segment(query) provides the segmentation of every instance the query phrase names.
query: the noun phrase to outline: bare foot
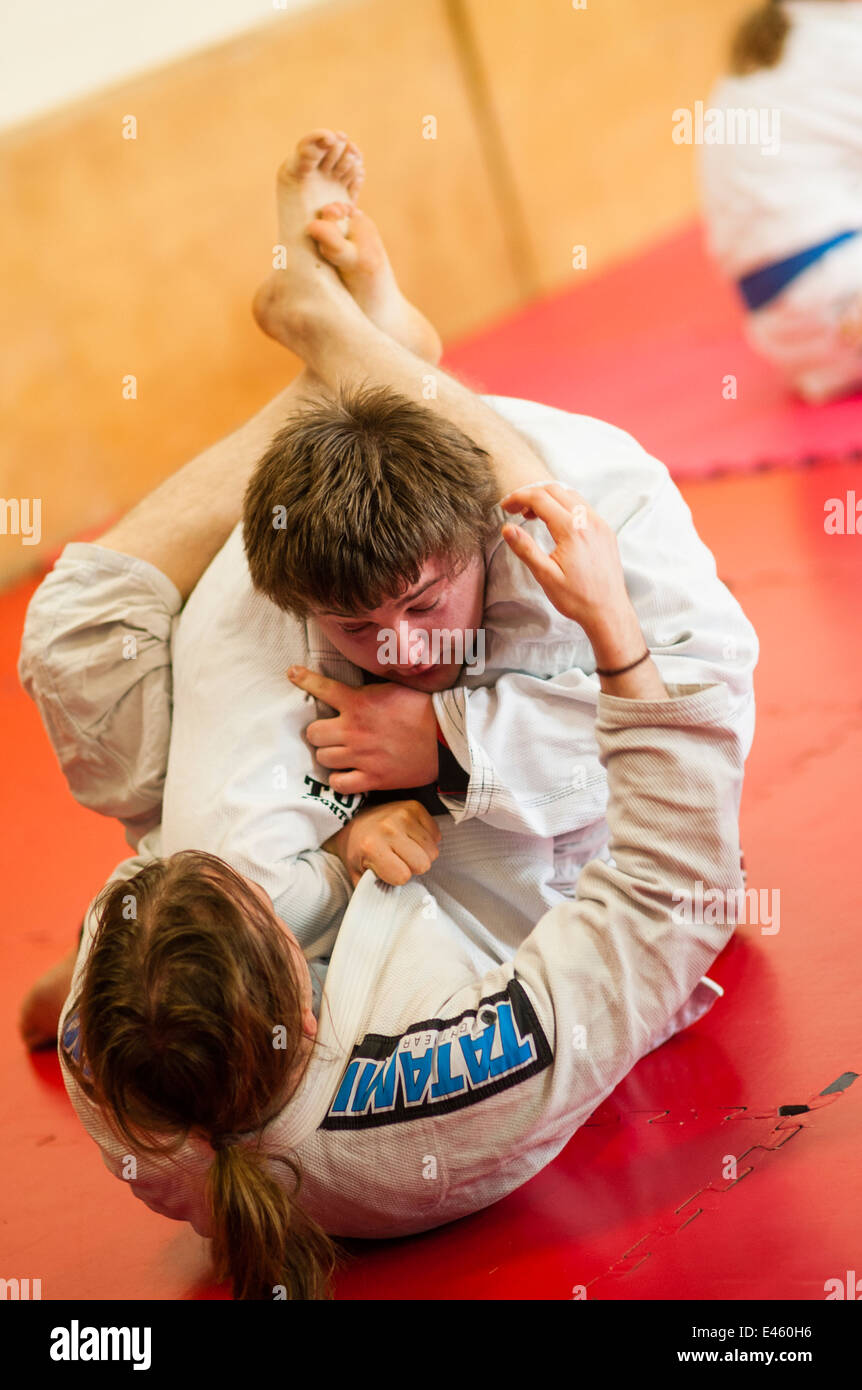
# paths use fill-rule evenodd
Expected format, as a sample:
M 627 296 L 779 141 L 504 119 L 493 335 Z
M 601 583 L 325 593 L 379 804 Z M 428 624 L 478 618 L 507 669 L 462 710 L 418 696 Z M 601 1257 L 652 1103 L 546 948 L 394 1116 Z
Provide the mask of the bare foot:
M 70 991 L 78 949 L 77 944 L 66 956 L 47 971 L 30 990 L 22 1004 L 19 1020 L 19 1032 L 30 1050 L 56 1044 L 58 1027 L 61 1013 Z
M 252 312 L 263 331 L 303 355 L 303 349 L 329 314 L 354 316 L 361 312 L 334 268 L 321 258 L 306 229 L 322 207 L 334 200 L 353 199 L 363 178 L 359 153 L 342 132 L 316 131 L 301 140 L 293 156 L 282 164 L 277 175 L 278 242 L 284 249 L 285 266 L 268 276 L 256 293 Z
M 361 309 L 382 331 L 424 359 L 437 364 L 442 354 L 442 344 L 434 327 L 420 311 L 405 298 L 398 284 L 378 228 L 372 219 L 352 203 L 339 200 L 327 204 L 306 229 L 324 258 L 336 268 L 342 280 Z
M 285 268 L 273 272 L 255 294 L 253 313 L 263 331 L 304 356 L 316 331 L 322 329 L 327 313 L 345 314 L 348 302 L 354 312 L 360 311 L 382 331 L 424 359 L 437 364 L 442 354 L 441 341 L 429 321 L 402 295 L 375 223 L 354 206 L 364 175 L 361 153 L 344 132 L 320 129 L 302 138 L 293 156 L 280 167 L 277 178 L 277 204 L 280 245 L 285 249 Z

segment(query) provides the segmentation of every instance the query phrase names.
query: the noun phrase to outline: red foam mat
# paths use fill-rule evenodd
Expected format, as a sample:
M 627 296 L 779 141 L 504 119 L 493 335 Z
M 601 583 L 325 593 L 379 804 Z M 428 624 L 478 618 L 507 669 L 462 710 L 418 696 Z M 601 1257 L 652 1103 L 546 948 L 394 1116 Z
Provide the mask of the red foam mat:
M 490 393 L 523 397 L 608 420 L 630 432 L 679 478 L 847 454 L 862 447 L 862 394 L 822 406 L 809 406 L 789 396 L 776 371 L 752 352 L 742 336 L 742 312 L 735 291 L 721 279 L 705 255 L 700 227 L 691 227 L 616 268 L 545 300 L 449 349 L 444 365 Z M 726 377 L 735 376 L 737 399 L 725 399 L 721 391 Z
M 818 1094 L 846 1072 L 862 1072 L 858 1002 L 861 994 L 857 804 L 862 768 L 862 655 L 858 614 L 862 537 L 824 534 L 824 502 L 854 489 L 862 496 L 862 469 L 848 461 L 688 484 L 683 488 L 701 533 L 759 632 L 763 652 L 757 675 L 759 725 L 743 798 L 742 836 L 750 885 L 780 897 L 780 930 L 774 935 L 744 924 L 711 972 L 728 991 L 705 1019 L 643 1060 L 550 1167 L 517 1193 L 485 1212 L 422 1237 L 376 1245 L 353 1244 L 336 1288 L 341 1298 L 569 1299 L 583 1288 L 588 1299 L 824 1298 L 826 1281 L 860 1268 L 862 1193 L 858 1180 L 862 1129 L 862 1077 L 826 1103 Z M 4 1171 L 0 1207 L 3 1276 L 41 1278 L 44 1299 L 225 1298 L 229 1291 L 211 1284 L 206 1243 L 189 1229 L 150 1212 L 109 1175 L 67 1102 L 54 1053 L 28 1057 L 16 1035 L 17 1003 L 31 980 L 69 946 L 86 900 L 125 850 L 120 830 L 73 805 L 33 709 L 17 686 L 14 667 L 27 587 L 0 597 L 0 755 L 4 777 L 2 817 L 3 947 L 0 1078 Z M 779 1107 L 807 1105 L 809 1110 L 783 1117 Z

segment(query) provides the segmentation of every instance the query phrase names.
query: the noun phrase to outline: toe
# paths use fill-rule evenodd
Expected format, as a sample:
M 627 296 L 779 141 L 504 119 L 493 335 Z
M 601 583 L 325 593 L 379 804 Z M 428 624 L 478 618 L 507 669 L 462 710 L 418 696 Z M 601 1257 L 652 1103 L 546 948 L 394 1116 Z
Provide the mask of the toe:
M 338 223 L 328 220 L 316 219 L 310 223 L 306 229 L 307 233 L 314 241 L 323 257 L 331 264 L 337 267 L 349 267 L 355 258 L 355 250 L 345 236 Z
M 340 158 L 333 171 L 334 176 L 346 180 L 351 171 L 361 162 L 359 150 L 353 143 L 348 141 Z
M 341 202 L 331 202 L 319 210 L 318 218 L 332 221 L 336 221 L 350 216 L 352 210 L 349 205 Z
M 347 141 L 336 136 L 334 141 L 330 148 L 326 151 L 323 158 L 320 163 L 320 170 L 330 175 L 341 158 Z
M 333 131 L 321 129 L 308 134 L 298 143 L 295 161 L 288 161 L 284 167 L 293 173 L 297 168 L 300 173 L 308 173 L 314 168 L 320 166 L 325 157 L 330 153 L 337 143 L 337 137 Z
M 346 176 L 345 181 L 348 192 L 354 201 L 365 179 L 365 171 L 364 164 L 361 153 L 357 152 L 357 156 Z
M 300 140 L 297 148 L 300 153 L 310 147 L 319 147 L 324 150 L 332 148 L 337 143 L 339 138 L 335 132 L 327 128 L 318 128 L 308 133 Z

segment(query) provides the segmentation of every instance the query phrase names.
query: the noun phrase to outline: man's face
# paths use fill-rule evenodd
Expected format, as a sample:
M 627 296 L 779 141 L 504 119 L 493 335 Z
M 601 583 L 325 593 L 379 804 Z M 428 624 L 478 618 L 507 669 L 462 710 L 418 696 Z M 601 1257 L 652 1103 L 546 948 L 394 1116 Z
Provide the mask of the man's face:
M 311 614 L 336 648 L 351 662 L 370 673 L 426 693 L 453 687 L 464 663 L 477 649 L 477 635 L 481 627 L 484 603 L 485 571 L 484 556 L 478 555 L 453 577 L 444 558 L 434 557 L 426 562 L 418 579 L 399 598 L 387 601 L 371 612 L 348 615 L 316 610 Z

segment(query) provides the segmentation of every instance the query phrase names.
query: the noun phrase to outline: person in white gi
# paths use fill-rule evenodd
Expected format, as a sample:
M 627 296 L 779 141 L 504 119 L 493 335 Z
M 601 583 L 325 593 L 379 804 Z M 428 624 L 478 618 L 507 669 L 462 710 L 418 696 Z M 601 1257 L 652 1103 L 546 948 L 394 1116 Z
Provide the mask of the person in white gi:
M 862 388 L 862 3 L 858 0 L 776 0 L 762 5 L 743 22 L 734 42 L 730 72 L 711 93 L 703 119 L 699 152 L 703 209 L 709 248 L 724 272 L 737 283 L 748 310 L 745 329 L 753 347 L 775 364 L 794 391 L 813 404 Z
M 545 518 L 559 547 L 549 561 L 525 527 L 507 528 L 504 540 L 592 647 L 595 660 L 615 663 L 595 697 L 599 756 L 612 767 L 618 750 L 627 819 L 616 842 L 612 776 L 609 851 L 582 872 L 575 904 L 552 887 L 553 853 L 537 876 L 526 846 L 507 838 L 505 855 L 484 865 L 492 876 L 508 869 L 497 906 L 515 884 L 529 890 L 512 915 L 550 892 L 555 904 L 536 930 L 502 945 L 474 910 L 481 899 L 459 903 L 442 881 L 437 894 L 414 882 L 387 889 L 370 872 L 362 875 L 338 931 L 322 999 L 308 976 L 303 1025 L 318 1042 L 288 1105 L 241 1146 L 209 1131 L 223 1175 L 255 1155 L 292 1150 L 304 1165 L 304 1206 L 323 1229 L 345 1235 L 420 1230 L 491 1202 L 539 1169 L 638 1058 L 707 1007 L 697 996 L 701 974 L 733 928 L 678 928 L 669 907 L 673 890 L 700 882 L 735 890 L 740 880 L 736 820 L 745 743 L 729 714 L 726 688 L 709 681 L 664 685 L 650 658 L 619 567 L 613 529 L 582 499 L 552 486 L 548 492 L 520 492 L 509 505 Z M 94 547 L 72 548 L 54 575 L 54 596 L 67 595 L 61 659 L 40 660 L 39 603 L 22 652 L 22 673 L 37 698 L 70 780 L 98 810 L 122 817 L 140 852 L 112 876 L 123 882 L 161 851 L 157 797 L 170 715 L 165 671 L 171 618 L 235 517 L 243 479 L 237 477 L 237 449 L 265 438 L 276 417 L 271 407 L 236 438 L 195 462 Z M 141 1158 L 131 1186 L 155 1209 L 187 1220 L 220 1239 L 206 1182 L 213 1148 L 188 1130 L 173 1156 Z M 105 1122 L 112 1118 L 81 1089 L 89 1072 L 73 1071 L 80 1053 L 72 1009 L 66 1010 L 61 1055 L 72 1100 L 114 1171 L 123 1173 L 128 1149 Z M 424 1153 L 419 1172 L 387 1173 L 386 1125 L 404 1158 L 403 1124 Z M 489 1162 L 486 1120 L 471 1126 L 471 1108 L 481 1100 L 502 1122 L 510 1157 Z M 381 377 L 392 370 L 393 347 L 364 319 L 363 363 L 379 355 Z M 78 997 L 98 935 L 94 913 L 88 915 L 69 1003 Z M 95 578 L 102 636 L 114 625 L 113 640 L 95 652 L 82 639 L 95 618 L 85 593 Z M 561 1000 L 555 994 L 566 982 L 567 1012 L 587 1048 L 560 1051 Z M 473 429 L 498 430 L 443 376 L 443 401 L 470 413 Z M 126 676 L 115 646 L 137 632 L 135 677 Z M 431 1129 L 445 1114 L 454 1149 L 430 1150 Z M 301 975 L 306 963 L 294 934 L 284 930 L 291 967 Z M 75 693 L 76 661 L 88 668 L 87 690 Z M 575 974 L 567 976 L 566 957 L 577 941 Z M 206 497 L 213 524 L 199 526 Z M 518 437 L 501 432 L 513 456 Z M 678 752 L 697 743 L 693 762 Z M 586 524 L 571 527 L 573 505 Z M 686 843 L 696 818 L 697 844 Z M 358 319 L 347 320 L 354 345 Z
M 482 955 L 439 901 L 429 914 L 424 882 L 388 888 L 367 871 L 358 883 L 336 939 L 322 1000 L 316 1008 L 316 1047 L 298 1088 L 262 1129 L 235 1136 L 189 1134 L 170 1156 L 132 1154 L 68 1068 L 79 1039 L 74 1014 L 63 1019 L 61 1060 L 70 1097 L 111 1170 L 154 1210 L 214 1235 L 207 1181 L 212 1164 L 231 1164 L 239 1146 L 255 1151 L 278 1183 L 286 1179 L 278 1156 L 294 1155 L 303 1169 L 303 1210 L 331 1235 L 381 1237 L 424 1230 L 494 1202 L 541 1170 L 637 1061 L 681 1024 L 681 1011 L 734 928 L 730 923 L 681 922 L 675 906 L 699 882 L 731 895 L 740 888 L 736 811 L 742 772 L 739 740 L 727 726 L 727 690 L 721 685 L 665 686 L 644 653 L 634 610 L 623 606 L 612 532 L 590 511 L 587 529 L 568 524 L 579 496 L 553 484 L 516 493 L 509 506 L 529 506 L 548 523 L 557 546 L 551 557 L 521 541 L 524 557 L 573 621 L 595 634 L 596 656 L 625 647 L 627 674 L 602 678 L 596 730 L 609 781 L 610 860 L 593 860 L 580 875 L 575 901 L 561 901 L 541 918 L 509 961 Z M 97 922 L 89 915 L 71 994 L 73 998 L 85 979 Z M 145 836 L 142 858 L 129 860 L 116 873 L 130 879 L 149 853 Z

